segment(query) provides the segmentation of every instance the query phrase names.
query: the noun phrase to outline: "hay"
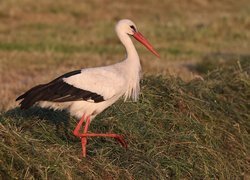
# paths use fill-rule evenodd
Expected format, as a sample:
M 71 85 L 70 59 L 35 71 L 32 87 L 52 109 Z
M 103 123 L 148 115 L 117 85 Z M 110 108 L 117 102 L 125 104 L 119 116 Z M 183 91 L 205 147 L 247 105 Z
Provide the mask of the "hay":
M 179 78 L 169 77 L 160 77 L 149 76 L 143 80 L 141 97 L 139 102 L 135 103 L 130 102 L 126 103 L 120 101 L 100 115 L 91 125 L 90 132 L 114 132 L 124 134 L 129 144 L 128 150 L 124 150 L 113 139 L 94 138 L 89 140 L 88 149 L 88 156 L 85 160 L 81 158 L 81 148 L 79 140 L 74 137 L 71 132 L 76 124 L 76 120 L 68 117 L 66 113 L 34 108 L 24 112 L 17 108 L 6 112 L 2 112 L 0 118 L 0 174 L 3 179 L 87 179 L 127 179 L 152 178 L 156 179 L 177 178 L 189 178 L 204 179 L 208 178 L 219 179 L 236 179 L 249 177 L 249 153 L 250 139 L 249 135 L 250 127 L 249 115 L 250 89 L 249 70 L 250 64 L 247 60 L 243 62 L 235 62 L 211 72 L 204 76 L 204 80 L 196 79 L 186 83 Z

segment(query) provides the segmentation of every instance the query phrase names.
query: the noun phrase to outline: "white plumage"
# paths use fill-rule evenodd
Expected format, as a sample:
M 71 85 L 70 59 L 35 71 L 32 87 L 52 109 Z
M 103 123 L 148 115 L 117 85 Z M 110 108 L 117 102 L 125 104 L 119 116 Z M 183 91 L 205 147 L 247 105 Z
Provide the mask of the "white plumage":
M 123 96 L 125 101 L 130 98 L 135 101 L 139 98 L 140 86 L 139 84 L 141 67 L 139 57 L 131 39 L 132 36 L 143 44 L 152 52 L 159 57 L 158 53 L 153 48 L 149 43 L 138 31 L 134 23 L 131 20 L 125 19 L 118 22 L 116 26 L 116 32 L 118 36 L 125 48 L 127 53 L 126 59 L 116 64 L 103 67 L 89 68 L 70 72 L 65 74 L 46 84 L 36 86 L 17 98 L 17 100 L 23 99 L 20 103 L 22 108 L 24 109 L 28 108 L 34 104 L 40 105 L 42 107 L 57 109 L 67 109 L 71 115 L 78 118 L 82 118 L 73 134 L 82 138 L 86 137 L 82 146 L 85 147 L 87 135 L 76 132 L 80 127 L 83 119 L 87 117 L 87 121 L 93 119 L 98 114 L 111 105 Z M 121 141 L 120 137 L 114 137 Z M 101 134 L 101 136 L 107 136 L 102 134 Z
M 90 99 L 86 101 L 81 101 L 61 102 L 57 103 L 53 102 L 43 101 L 38 104 L 42 107 L 47 107 L 57 109 L 63 109 L 68 108 L 71 115 L 80 118 L 85 114 L 90 115 L 91 119 L 118 100 L 122 95 L 125 99 L 131 98 L 136 101 L 138 97 L 139 93 L 139 73 L 140 73 L 139 69 L 135 72 L 133 72 L 134 76 L 131 76 L 132 73 L 130 67 L 126 65 L 126 61 L 109 66 L 94 68 L 82 69 L 80 74 L 73 75 L 67 78 L 63 78 L 64 82 L 78 88 L 86 90 L 96 93 L 104 97 L 104 101 L 97 103 Z

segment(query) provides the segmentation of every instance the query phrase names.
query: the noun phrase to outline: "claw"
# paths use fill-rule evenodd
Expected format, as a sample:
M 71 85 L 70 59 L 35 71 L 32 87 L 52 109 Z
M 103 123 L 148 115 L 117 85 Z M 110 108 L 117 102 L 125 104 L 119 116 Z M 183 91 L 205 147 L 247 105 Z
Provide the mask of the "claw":
M 116 139 L 126 150 L 128 147 L 128 146 L 123 136 L 119 135 L 118 135 Z

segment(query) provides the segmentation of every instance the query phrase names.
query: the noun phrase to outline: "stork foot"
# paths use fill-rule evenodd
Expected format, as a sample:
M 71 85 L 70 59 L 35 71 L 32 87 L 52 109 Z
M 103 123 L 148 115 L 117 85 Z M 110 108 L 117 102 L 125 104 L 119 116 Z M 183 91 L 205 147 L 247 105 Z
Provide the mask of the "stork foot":
M 122 135 L 116 135 L 119 136 L 115 139 L 126 149 L 128 148 L 128 144 L 127 143 Z
M 124 138 L 122 135 L 113 134 L 116 135 L 116 137 L 114 137 L 126 149 L 128 148 L 128 145 Z M 109 136 L 106 136 L 109 137 Z M 108 134 L 107 134 L 108 135 Z
M 89 133 L 85 133 L 87 134 L 82 134 L 79 136 L 83 138 L 92 137 L 108 137 L 115 138 L 123 147 L 127 149 L 128 146 L 123 136 L 122 135 L 114 134 L 101 134 Z
M 87 133 L 89 125 L 90 125 L 90 117 L 88 116 L 87 115 L 85 125 L 83 129 L 83 133 L 80 133 L 80 131 L 81 127 L 85 120 L 85 115 L 83 115 L 83 116 L 80 120 L 73 132 L 73 134 L 81 139 L 82 149 L 82 153 L 83 157 L 86 157 L 86 151 L 87 137 L 108 137 L 115 138 L 123 147 L 127 149 L 128 146 L 123 136 L 122 135 L 114 134 L 101 134 L 91 133 Z

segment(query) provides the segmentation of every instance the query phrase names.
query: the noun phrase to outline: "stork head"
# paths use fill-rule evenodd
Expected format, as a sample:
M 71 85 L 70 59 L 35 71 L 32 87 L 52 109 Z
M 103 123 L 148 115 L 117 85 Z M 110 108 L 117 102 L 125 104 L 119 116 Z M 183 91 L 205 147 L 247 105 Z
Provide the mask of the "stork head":
M 147 40 L 138 30 L 135 24 L 135 23 L 128 19 L 123 19 L 118 22 L 116 26 L 116 32 L 118 33 L 120 32 L 125 33 L 129 35 L 134 37 L 135 39 L 141 43 L 150 51 L 158 57 L 160 57 L 160 56 L 153 47 Z

